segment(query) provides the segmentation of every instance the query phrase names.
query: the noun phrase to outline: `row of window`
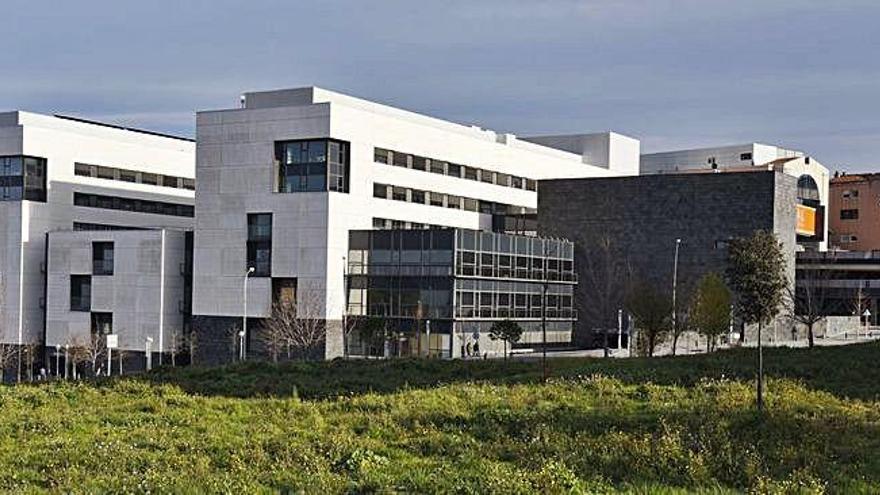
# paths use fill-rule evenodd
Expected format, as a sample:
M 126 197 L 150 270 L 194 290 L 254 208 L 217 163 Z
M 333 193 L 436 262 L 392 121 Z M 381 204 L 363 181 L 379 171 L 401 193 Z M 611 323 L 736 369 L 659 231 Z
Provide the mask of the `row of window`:
M 449 162 L 380 148 L 374 148 L 374 162 L 429 172 L 459 178 L 519 189 L 525 189 L 531 191 L 537 191 L 537 181 L 527 178 Z
M 406 230 L 411 229 L 415 230 L 424 229 L 439 229 L 450 228 L 450 227 L 433 224 L 405 221 L 374 217 L 372 223 L 374 229 L 381 230 Z
M 91 207 L 135 212 L 187 217 L 194 217 L 194 207 L 190 205 L 120 197 L 74 192 L 74 206 L 80 206 Z
M 130 230 L 147 230 L 143 227 L 137 227 L 105 224 L 81 222 L 73 222 L 73 231 L 107 231 Z
M 373 197 L 377 198 L 408 202 L 488 214 L 507 214 L 511 209 L 510 205 L 460 196 L 390 185 L 374 183 Z
M 74 173 L 78 176 L 89 177 L 126 182 L 152 185 L 191 190 L 195 190 L 195 179 L 132 170 L 112 167 L 102 166 L 77 162 L 74 166 Z

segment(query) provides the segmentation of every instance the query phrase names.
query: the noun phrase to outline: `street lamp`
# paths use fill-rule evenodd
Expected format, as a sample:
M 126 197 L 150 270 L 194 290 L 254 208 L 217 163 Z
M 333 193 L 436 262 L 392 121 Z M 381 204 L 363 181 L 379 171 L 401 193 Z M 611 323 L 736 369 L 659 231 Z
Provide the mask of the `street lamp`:
M 248 293 L 247 289 L 249 276 L 256 270 L 252 265 L 247 270 L 244 276 L 243 291 L 243 306 L 242 329 L 240 335 L 241 340 L 240 353 L 240 360 L 244 360 L 246 355 L 245 344 L 245 337 L 247 333 L 247 303 Z
M 243 330 L 238 333 L 239 339 L 239 347 L 240 351 L 239 358 L 242 362 L 245 358 L 245 336 L 246 334 L 244 330 Z
M 61 348 L 60 344 L 56 344 L 55 348 L 56 352 L 56 372 L 55 370 L 56 377 L 60 377 L 61 376 L 60 371 L 60 352 Z
M 676 238 L 674 258 L 673 284 L 672 289 L 672 331 L 673 335 L 676 335 L 677 315 L 676 294 L 677 288 L 677 276 L 678 268 L 679 250 L 681 242 L 681 238 Z

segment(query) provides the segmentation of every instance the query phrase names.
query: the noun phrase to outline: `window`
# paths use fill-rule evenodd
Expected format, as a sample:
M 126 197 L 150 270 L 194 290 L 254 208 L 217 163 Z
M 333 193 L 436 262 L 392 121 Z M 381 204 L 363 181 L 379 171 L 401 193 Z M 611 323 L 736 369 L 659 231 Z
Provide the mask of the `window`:
M 166 175 L 162 177 L 162 186 L 167 187 L 177 188 L 178 186 L 178 179 L 177 177 L 169 176 Z
M 425 191 L 417 190 L 411 190 L 411 202 L 421 204 L 425 204 Z M 433 199 L 433 193 L 432 196 Z
M 526 189 L 530 191 L 537 191 L 537 183 L 535 180 L 529 179 L 525 179 L 526 183 Z
M 433 192 L 431 193 L 430 194 L 430 205 L 433 206 L 438 206 L 442 207 L 444 204 L 444 195 L 440 193 Z
M 109 179 L 111 180 L 116 178 L 115 169 L 110 167 L 98 166 L 97 169 L 97 177 L 104 179 Z
M 845 198 L 856 198 L 860 195 L 858 190 L 844 190 L 842 193 L 842 197 Z
M 447 175 L 455 177 L 461 178 L 462 174 L 462 166 L 460 165 L 449 163 L 447 166 Z
M 159 181 L 159 178 L 157 174 L 150 173 L 142 173 L 141 183 L 151 185 L 158 185 Z
M 495 173 L 490 171 L 485 170 L 481 170 L 480 173 L 480 180 L 483 182 L 493 184 L 495 183 Z
M 183 188 L 189 190 L 195 190 L 195 179 L 189 178 L 183 178 Z
M 459 196 L 447 195 L 447 207 L 455 209 L 462 209 L 462 198 Z
M 117 197 L 74 192 L 74 206 L 80 206 L 119 210 L 143 213 L 159 214 L 173 216 L 190 217 L 194 217 L 194 207 L 190 205 Z
M 393 152 L 392 155 L 392 164 L 396 166 L 407 168 L 409 167 L 409 162 L 410 156 L 404 153 L 398 152 Z
M 840 236 L 840 239 L 841 243 L 850 243 L 857 242 L 859 238 L 855 235 L 849 234 L 844 234 Z
M 442 161 L 438 160 L 431 160 L 430 165 L 430 172 L 438 174 L 446 174 L 446 163 Z
M 92 335 L 103 336 L 113 333 L 112 320 L 112 313 L 104 312 L 95 312 L 91 314 L 91 329 Z
M 318 140 L 304 140 L 276 142 L 276 158 L 280 164 L 279 171 L 279 192 L 291 193 L 296 192 L 321 192 L 325 191 L 348 192 L 349 147 L 347 142 L 327 139 Z
M 92 247 L 93 269 L 92 271 L 93 275 L 113 275 L 114 271 L 114 242 L 93 242 Z
M 373 195 L 375 198 L 388 199 L 388 186 L 383 184 L 374 184 L 374 190 Z
M 474 181 L 478 180 L 478 170 L 472 167 L 469 167 L 465 166 L 464 169 L 464 178 L 470 180 L 474 180 Z
M 22 156 L 6 156 L 0 158 L 0 200 L 13 201 L 25 199 L 26 200 L 46 202 L 46 159 Z
M 70 275 L 70 311 L 81 311 L 88 312 L 91 308 L 91 276 L 87 275 Z
M 93 176 L 93 172 L 94 166 L 82 163 L 75 163 L 75 170 L 74 168 L 75 175 L 88 177 Z
M 378 148 L 374 148 L 374 161 L 378 163 L 391 164 L 391 158 L 392 152 L 389 150 Z
M 740 154 L 740 160 L 743 161 L 747 161 L 752 160 L 752 153 L 750 152 L 748 153 L 744 153 Z
M 137 173 L 133 171 L 127 170 L 119 170 L 119 181 L 131 182 L 133 183 L 137 182 Z
M 840 212 L 840 220 L 854 220 L 859 218 L 859 209 L 842 209 Z
M 392 187 L 392 199 L 399 201 L 407 201 L 407 192 L 406 188 L 398 187 Z
M 427 170 L 427 162 L 426 158 L 419 156 L 412 156 L 412 169 L 423 171 Z
M 252 276 L 261 277 L 266 277 L 271 276 L 271 255 L 272 233 L 272 213 L 250 213 L 247 217 L 247 255 L 246 266 L 255 268 Z

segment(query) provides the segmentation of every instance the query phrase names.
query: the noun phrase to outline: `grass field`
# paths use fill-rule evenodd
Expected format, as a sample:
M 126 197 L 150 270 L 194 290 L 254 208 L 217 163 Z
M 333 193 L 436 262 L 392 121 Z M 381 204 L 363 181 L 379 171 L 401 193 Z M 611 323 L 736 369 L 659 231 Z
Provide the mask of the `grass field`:
M 569 359 L 551 361 L 552 380 L 540 384 L 540 362 L 387 361 L 271 364 L 253 363 L 225 368 L 160 370 L 149 375 L 89 383 L 58 383 L 0 388 L 0 489 L 5 491 L 90 492 L 311 492 L 599 493 L 623 491 L 642 493 L 742 493 L 880 493 L 880 344 L 831 348 L 766 350 L 768 382 L 767 413 L 760 417 L 753 409 L 753 348 L 674 358 L 605 360 Z

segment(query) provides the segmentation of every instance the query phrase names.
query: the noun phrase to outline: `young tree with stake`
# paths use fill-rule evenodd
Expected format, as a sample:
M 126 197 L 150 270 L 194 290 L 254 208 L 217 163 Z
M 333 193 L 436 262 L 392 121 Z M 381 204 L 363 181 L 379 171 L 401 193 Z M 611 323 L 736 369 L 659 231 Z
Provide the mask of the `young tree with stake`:
M 511 346 L 520 340 L 523 330 L 516 322 L 505 319 L 494 323 L 490 329 L 489 337 L 493 340 L 501 340 L 504 344 L 504 358 L 507 359 L 508 355 L 508 346 Z
M 785 272 L 785 261 L 781 244 L 773 233 L 759 230 L 748 237 L 735 240 L 729 244 L 729 257 L 727 271 L 728 280 L 736 295 L 735 306 L 737 313 L 746 324 L 758 324 L 758 338 L 757 342 L 758 360 L 756 403 L 759 411 L 763 411 L 763 364 L 762 333 L 764 325 L 768 324 L 779 313 L 789 282 Z

